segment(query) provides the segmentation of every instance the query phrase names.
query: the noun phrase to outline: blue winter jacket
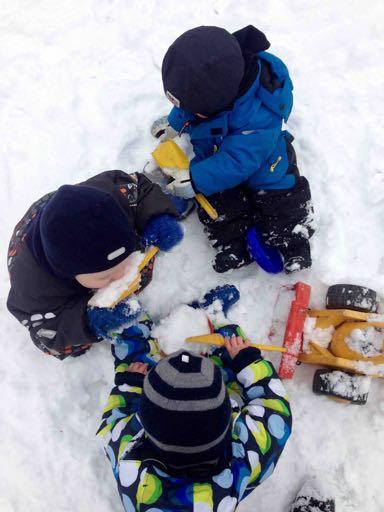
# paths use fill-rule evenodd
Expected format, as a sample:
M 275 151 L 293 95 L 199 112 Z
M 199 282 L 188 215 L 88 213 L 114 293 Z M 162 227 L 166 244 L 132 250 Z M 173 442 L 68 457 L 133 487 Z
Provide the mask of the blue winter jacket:
M 257 77 L 246 93 L 235 101 L 231 110 L 224 111 L 212 118 L 202 121 L 194 115 L 174 106 L 168 117 L 169 122 L 176 131 L 184 130 L 190 135 L 196 157 L 190 163 L 192 181 L 196 190 L 208 195 L 228 189 L 243 183 L 253 190 L 264 189 L 290 189 L 296 184 L 294 174 L 287 174 L 288 164 L 286 145 L 286 136 L 290 137 L 287 131 L 282 131 L 282 122 L 288 120 L 293 105 L 292 83 L 286 66 L 280 59 L 265 51 L 257 53 L 259 65 Z M 279 87 L 272 92 L 262 85 L 261 75 L 263 66 L 267 66 L 279 83 Z

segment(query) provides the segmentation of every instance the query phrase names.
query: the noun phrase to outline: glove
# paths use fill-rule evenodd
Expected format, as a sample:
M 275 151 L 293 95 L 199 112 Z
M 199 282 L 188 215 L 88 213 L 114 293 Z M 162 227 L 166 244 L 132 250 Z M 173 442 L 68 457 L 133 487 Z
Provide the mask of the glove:
M 168 116 L 163 116 L 155 121 L 152 125 L 151 129 L 151 133 L 154 137 L 163 142 L 164 141 L 172 139 L 178 135 L 178 132 L 172 128 L 168 121 Z
M 87 307 L 87 322 L 92 333 L 99 339 L 111 338 L 111 331 L 138 318 L 142 312 L 142 309 L 137 300 L 131 297 L 122 301 L 121 301 L 113 308 Z
M 178 170 L 173 176 L 175 180 L 168 184 L 166 188 L 169 193 L 186 199 L 190 199 L 196 195 L 195 190 L 193 189 L 189 170 Z
M 157 245 L 161 250 L 168 251 L 171 249 L 181 241 L 183 237 L 183 231 L 181 226 L 177 220 L 172 216 L 167 214 L 164 214 L 152 219 L 147 225 L 142 236 L 142 241 L 144 246 Z

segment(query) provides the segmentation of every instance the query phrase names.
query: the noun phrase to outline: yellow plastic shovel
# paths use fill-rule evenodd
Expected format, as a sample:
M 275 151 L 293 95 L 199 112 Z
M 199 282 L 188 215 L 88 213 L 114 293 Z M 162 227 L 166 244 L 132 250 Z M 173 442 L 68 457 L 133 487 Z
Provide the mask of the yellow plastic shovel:
M 121 293 L 117 300 L 116 300 L 108 307 L 112 308 L 118 303 L 128 297 L 132 295 L 140 289 L 141 276 L 141 272 L 146 266 L 154 257 L 158 253 L 159 249 L 157 246 L 153 246 L 145 255 L 143 259 L 138 267 L 138 271 L 135 277 L 131 283 L 130 283 L 125 291 Z
M 161 169 L 166 168 L 172 168 L 182 170 L 189 169 L 189 160 L 182 149 L 172 140 L 169 140 L 159 144 L 157 148 L 151 154 Z M 195 195 L 195 199 L 206 212 L 212 220 L 218 220 L 218 213 L 203 194 L 199 193 Z

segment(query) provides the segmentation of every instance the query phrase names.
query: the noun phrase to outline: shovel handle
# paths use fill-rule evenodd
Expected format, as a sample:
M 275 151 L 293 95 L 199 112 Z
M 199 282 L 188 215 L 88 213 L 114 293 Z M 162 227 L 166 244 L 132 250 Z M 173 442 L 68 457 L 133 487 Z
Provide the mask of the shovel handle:
M 212 220 L 217 220 L 219 216 L 216 210 L 204 195 L 200 193 L 197 193 L 195 197 L 196 200 L 199 204 L 206 212 Z
M 215 333 L 213 334 L 209 334 L 198 336 L 194 336 L 186 338 L 186 342 L 197 343 L 204 343 L 219 346 L 224 346 L 224 338 L 221 334 Z M 277 346 L 260 344 L 256 344 L 252 343 L 251 346 L 259 349 L 259 350 L 279 352 L 283 353 L 287 352 L 287 348 Z

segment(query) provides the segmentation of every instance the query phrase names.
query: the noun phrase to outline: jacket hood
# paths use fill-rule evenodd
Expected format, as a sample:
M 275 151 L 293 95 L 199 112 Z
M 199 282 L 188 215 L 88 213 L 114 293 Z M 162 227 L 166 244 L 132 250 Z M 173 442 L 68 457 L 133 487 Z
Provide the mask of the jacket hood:
M 243 56 L 249 54 L 249 53 L 254 54 L 267 50 L 270 46 L 270 44 L 265 35 L 265 34 L 255 27 L 251 25 L 247 26 L 233 33 L 238 42 L 243 53 Z
M 258 54 L 266 50 L 271 46 L 264 33 L 251 25 L 250 25 L 232 34 L 237 40 L 242 52 L 244 63 L 244 73 L 236 99 L 244 95 L 255 81 L 259 71 L 259 63 Z

